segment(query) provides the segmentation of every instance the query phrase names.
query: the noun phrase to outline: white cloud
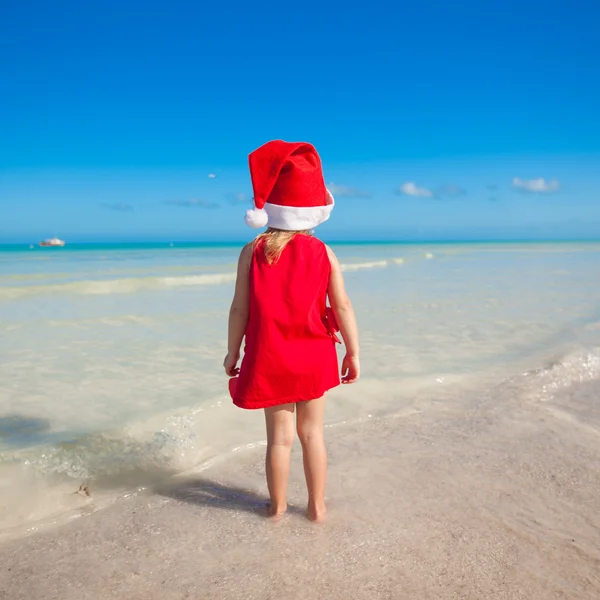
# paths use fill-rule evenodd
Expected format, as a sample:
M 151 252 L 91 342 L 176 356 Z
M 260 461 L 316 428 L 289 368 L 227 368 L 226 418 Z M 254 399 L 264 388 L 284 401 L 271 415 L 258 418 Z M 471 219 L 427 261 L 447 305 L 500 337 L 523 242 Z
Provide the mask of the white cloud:
M 230 203 L 235 204 L 244 204 L 249 203 L 249 199 L 246 194 L 242 193 L 230 193 L 226 195 L 226 196 Z
M 208 201 L 199 199 L 191 199 L 189 200 L 169 200 L 165 201 L 165 204 L 175 206 L 190 208 L 202 208 L 211 209 L 218 208 L 219 205 L 213 202 Z
M 216 174 L 212 173 L 211 172 L 208 176 L 208 178 L 213 179 L 217 178 L 216 177 Z
M 371 194 L 367 191 L 358 189 L 354 187 L 351 187 L 342 185 L 338 185 L 332 182 L 326 185 L 331 193 L 334 197 L 340 197 L 357 198 L 366 199 L 371 198 Z
M 536 193 L 547 193 L 556 191 L 559 189 L 560 185 L 559 181 L 555 179 L 549 180 L 542 178 L 527 180 L 515 177 L 512 182 L 513 186 L 524 191 Z
M 102 203 L 102 207 L 107 209 L 116 211 L 127 212 L 133 211 L 133 206 L 127 203 L 121 202 L 116 203 Z
M 438 187 L 435 191 L 435 197 L 457 197 L 466 195 L 466 190 L 460 186 L 453 184 L 447 184 Z
M 399 187 L 398 192 L 404 195 L 419 197 L 425 197 L 430 198 L 434 196 L 434 194 L 432 190 L 425 188 L 419 187 L 413 182 L 406 182 Z

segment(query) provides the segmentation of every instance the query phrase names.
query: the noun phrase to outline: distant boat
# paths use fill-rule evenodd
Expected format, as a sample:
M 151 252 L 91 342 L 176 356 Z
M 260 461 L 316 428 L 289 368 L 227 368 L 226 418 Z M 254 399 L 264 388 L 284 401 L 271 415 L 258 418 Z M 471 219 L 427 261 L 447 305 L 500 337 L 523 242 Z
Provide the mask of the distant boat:
M 43 247 L 47 246 L 56 247 L 62 247 L 65 245 L 65 241 L 55 237 L 56 238 L 51 238 L 44 240 L 39 243 L 39 246 Z

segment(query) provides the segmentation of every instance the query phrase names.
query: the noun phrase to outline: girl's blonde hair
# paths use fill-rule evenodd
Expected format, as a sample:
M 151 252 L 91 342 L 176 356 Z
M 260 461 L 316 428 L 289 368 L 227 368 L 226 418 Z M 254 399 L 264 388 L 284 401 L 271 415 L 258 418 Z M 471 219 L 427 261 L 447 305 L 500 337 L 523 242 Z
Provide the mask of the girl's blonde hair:
M 297 235 L 312 235 L 312 232 L 308 230 L 298 231 L 289 231 L 272 228 L 268 228 L 265 233 L 259 235 L 254 241 L 255 248 L 260 243 L 264 241 L 264 251 L 266 260 L 270 264 L 276 263 L 279 259 L 283 251 L 290 241 Z

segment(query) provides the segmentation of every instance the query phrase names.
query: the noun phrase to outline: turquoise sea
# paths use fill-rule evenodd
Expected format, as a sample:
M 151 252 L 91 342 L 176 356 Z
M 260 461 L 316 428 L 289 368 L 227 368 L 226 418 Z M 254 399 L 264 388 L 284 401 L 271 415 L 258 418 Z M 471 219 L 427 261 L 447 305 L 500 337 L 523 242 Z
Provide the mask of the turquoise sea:
M 230 403 L 221 366 L 226 347 L 226 325 L 240 244 L 84 244 L 53 248 L 23 245 L 0 246 L 0 537 L 13 535 L 90 510 L 75 492 L 83 483 L 94 491 L 94 509 L 171 474 L 199 469 L 264 440 L 262 415 L 236 410 Z M 363 382 L 353 389 L 332 392 L 327 413 L 328 424 L 361 420 L 435 400 L 441 389 L 455 389 L 487 381 L 503 381 L 525 371 L 561 364 L 553 373 L 562 381 L 600 378 L 600 242 L 525 243 L 390 243 L 332 244 L 342 263 L 348 288 L 358 316 L 362 342 Z M 552 375 L 528 392 L 543 395 L 552 384 Z

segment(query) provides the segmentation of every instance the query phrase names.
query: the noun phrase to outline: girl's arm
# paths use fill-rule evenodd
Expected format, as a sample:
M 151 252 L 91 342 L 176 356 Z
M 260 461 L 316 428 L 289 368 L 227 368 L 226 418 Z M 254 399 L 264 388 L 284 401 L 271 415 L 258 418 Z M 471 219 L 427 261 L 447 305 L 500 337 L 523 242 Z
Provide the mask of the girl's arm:
M 328 292 L 329 299 L 340 329 L 346 348 L 346 354 L 342 366 L 342 383 L 351 384 L 358 380 L 360 375 L 358 329 L 353 308 L 345 289 L 342 272 L 337 258 L 331 249 L 326 247 L 331 265 L 331 271 Z
M 224 362 L 224 367 L 227 374 L 231 377 L 236 376 L 239 372 L 237 366 L 240 356 L 240 349 L 245 333 L 249 315 L 249 276 L 250 262 L 252 254 L 252 244 L 248 244 L 243 249 L 239 257 L 234 297 L 231 306 L 229 315 L 228 336 L 228 352 Z

